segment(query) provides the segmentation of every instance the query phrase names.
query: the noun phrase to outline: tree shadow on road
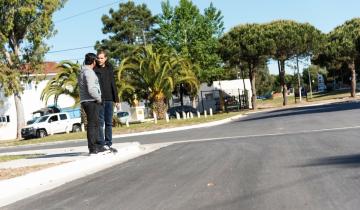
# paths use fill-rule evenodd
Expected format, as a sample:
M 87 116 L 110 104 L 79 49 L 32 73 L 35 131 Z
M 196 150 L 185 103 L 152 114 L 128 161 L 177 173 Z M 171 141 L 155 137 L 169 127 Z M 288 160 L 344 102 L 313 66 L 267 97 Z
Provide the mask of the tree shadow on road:
M 308 162 L 308 163 L 298 166 L 301 167 L 307 167 L 326 166 L 333 165 L 335 166 L 353 168 L 360 167 L 360 154 L 353 154 L 351 155 L 347 155 L 333 156 L 315 159 Z
M 243 118 L 237 121 L 252 121 L 266 119 L 270 118 L 283 117 L 299 115 L 311 114 L 320 113 L 324 113 L 342 111 L 358 109 L 360 109 L 360 103 L 352 102 L 349 102 L 345 103 L 336 103 L 318 106 L 315 106 L 301 107 L 284 109 L 276 110 L 264 113 L 258 114 L 254 117 L 250 115 L 245 118 Z

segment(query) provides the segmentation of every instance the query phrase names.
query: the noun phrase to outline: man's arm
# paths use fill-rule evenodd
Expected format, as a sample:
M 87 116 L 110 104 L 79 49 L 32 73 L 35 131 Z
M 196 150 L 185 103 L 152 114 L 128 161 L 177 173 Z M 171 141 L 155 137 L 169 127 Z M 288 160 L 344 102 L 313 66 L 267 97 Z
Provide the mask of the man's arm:
M 115 76 L 112 65 L 110 68 L 111 77 L 112 79 L 111 83 L 112 81 L 111 87 L 112 85 L 112 90 L 113 92 L 116 105 L 117 106 L 118 106 L 119 100 L 118 92 L 117 89 L 115 81 Z
M 89 94 L 99 103 L 101 103 L 101 95 L 100 86 L 97 77 L 95 73 L 90 71 L 87 71 L 86 74 L 86 78 L 88 90 Z

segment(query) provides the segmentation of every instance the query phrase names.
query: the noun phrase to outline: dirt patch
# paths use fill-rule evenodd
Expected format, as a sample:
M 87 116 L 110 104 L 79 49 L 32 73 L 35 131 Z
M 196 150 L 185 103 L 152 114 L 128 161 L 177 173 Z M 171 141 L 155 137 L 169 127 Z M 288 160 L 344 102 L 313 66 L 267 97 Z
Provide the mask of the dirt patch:
M 37 165 L 24 167 L 14 168 L 10 168 L 0 169 L 0 180 L 3 180 L 8 179 L 27 174 L 31 172 L 33 172 L 48 168 L 66 163 L 68 162 L 61 162 L 59 163 L 53 163 Z

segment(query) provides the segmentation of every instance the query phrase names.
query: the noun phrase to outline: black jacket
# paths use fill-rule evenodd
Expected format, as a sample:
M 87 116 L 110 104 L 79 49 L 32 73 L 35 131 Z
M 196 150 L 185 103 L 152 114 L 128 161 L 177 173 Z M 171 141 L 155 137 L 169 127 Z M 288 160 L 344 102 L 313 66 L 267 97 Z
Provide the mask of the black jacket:
M 108 95 L 111 94 L 111 101 L 116 102 L 118 103 L 119 101 L 118 93 L 117 90 L 114 77 L 114 73 L 113 68 L 111 64 L 106 63 L 105 67 L 96 66 L 94 70 L 99 80 L 101 92 L 102 92 L 102 99 L 105 100 L 109 100 L 109 98 L 104 98 Z M 106 89 L 107 86 L 110 89 Z M 110 81 L 110 85 L 109 83 Z

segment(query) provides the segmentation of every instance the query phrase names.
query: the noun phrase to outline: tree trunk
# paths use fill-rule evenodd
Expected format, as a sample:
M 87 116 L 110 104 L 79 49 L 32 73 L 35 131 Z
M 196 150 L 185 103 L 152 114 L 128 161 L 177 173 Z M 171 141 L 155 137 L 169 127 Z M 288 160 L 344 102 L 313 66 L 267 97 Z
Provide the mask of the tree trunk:
M 355 97 L 356 93 L 356 79 L 355 64 L 354 59 L 349 65 L 349 67 L 351 71 L 351 97 Z
M 184 90 L 183 83 L 180 84 L 180 90 L 179 88 L 180 94 L 180 99 L 181 107 L 183 107 L 183 96 Z
M 191 103 L 193 108 L 197 108 L 196 100 L 196 96 L 190 96 Z
M 255 110 L 256 110 L 257 106 L 256 108 L 256 93 L 255 76 L 256 76 L 255 73 L 256 70 L 253 65 L 249 65 L 249 76 L 251 84 L 252 95 L 251 99 L 252 105 L 252 109 Z
M 285 81 L 285 60 L 281 60 L 280 63 L 279 73 L 280 79 L 280 84 L 282 88 L 283 96 L 283 106 L 286 106 L 287 104 L 287 87 Z
M 24 112 L 23 105 L 21 99 L 21 95 L 20 97 L 19 93 L 15 93 L 14 95 L 14 99 L 16 108 L 17 118 L 17 134 L 16 138 L 19 139 L 21 139 L 21 130 L 25 125 Z
M 163 119 L 165 118 L 165 114 L 167 110 L 167 104 L 165 102 L 165 98 L 163 94 L 163 93 L 159 92 L 161 93 L 154 94 L 155 96 L 153 100 L 154 100 L 153 104 L 152 105 L 152 111 L 156 113 L 158 118 L 159 119 Z

